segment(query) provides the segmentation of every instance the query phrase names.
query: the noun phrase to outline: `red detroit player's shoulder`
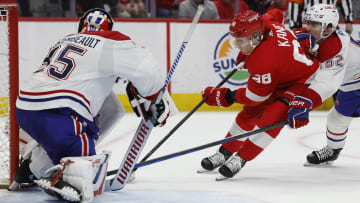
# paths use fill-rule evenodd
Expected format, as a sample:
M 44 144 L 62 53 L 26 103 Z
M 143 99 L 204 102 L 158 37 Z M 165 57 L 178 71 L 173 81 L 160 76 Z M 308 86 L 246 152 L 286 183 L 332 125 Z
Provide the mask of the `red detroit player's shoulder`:
M 342 48 L 342 44 L 340 39 L 338 35 L 335 33 L 332 35 L 321 44 L 318 51 L 318 58 L 320 62 L 321 63 L 322 63 L 334 57 L 340 52 Z
M 88 32 L 83 32 L 80 34 L 84 34 L 95 35 L 100 36 L 105 38 L 118 41 L 129 40 L 131 38 L 117 31 L 86 31 Z
M 247 57 L 247 63 L 251 64 L 252 61 L 254 63 L 254 67 L 252 70 L 256 67 L 261 70 L 254 70 L 262 72 L 265 66 L 267 71 L 272 71 L 277 72 L 278 67 L 287 67 L 289 62 L 283 58 L 293 58 L 293 51 L 292 42 L 295 38 L 282 24 L 278 23 L 272 23 L 270 28 L 270 32 L 266 39 L 261 42 L 255 49 L 251 55 Z

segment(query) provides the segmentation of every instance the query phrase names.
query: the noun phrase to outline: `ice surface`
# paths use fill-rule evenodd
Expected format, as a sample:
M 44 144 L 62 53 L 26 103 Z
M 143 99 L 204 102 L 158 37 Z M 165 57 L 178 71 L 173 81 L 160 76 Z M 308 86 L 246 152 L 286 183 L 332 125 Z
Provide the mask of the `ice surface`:
M 242 171 L 234 178 L 223 181 L 215 181 L 217 173 L 201 174 L 195 173 L 200 166 L 200 160 L 215 151 L 218 147 L 214 147 L 140 168 L 136 171 L 136 181 L 127 184 L 125 188 L 119 191 L 105 193 L 99 197 L 95 198 L 93 202 L 107 203 L 118 202 L 128 202 L 181 203 L 185 202 L 196 203 L 204 202 L 215 203 L 225 203 L 229 202 L 246 203 L 334 203 L 342 202 L 347 203 L 360 203 L 359 193 L 360 189 L 360 119 L 353 119 L 349 132 L 346 145 L 339 158 L 331 168 L 311 168 L 303 166 L 306 154 L 325 145 L 326 139 L 324 134 L 326 122 L 326 112 L 311 112 L 311 123 L 306 127 L 296 130 L 290 130 L 286 126 L 278 137 L 259 157 L 248 163 Z M 197 112 L 153 154 L 152 158 L 208 143 L 223 138 L 236 116 L 236 112 Z M 113 134 L 98 145 L 98 152 L 105 150 L 111 150 L 110 170 L 118 167 L 140 120 L 132 114 L 127 114 L 119 124 Z M 59 201 L 43 193 L 36 187 L 31 190 L 22 192 L 9 192 L 5 190 L 0 190 L 0 202 L 35 202 L 59 202 Z M 170 118 L 166 126 L 154 129 L 142 153 L 142 157 L 186 115 L 182 113 Z

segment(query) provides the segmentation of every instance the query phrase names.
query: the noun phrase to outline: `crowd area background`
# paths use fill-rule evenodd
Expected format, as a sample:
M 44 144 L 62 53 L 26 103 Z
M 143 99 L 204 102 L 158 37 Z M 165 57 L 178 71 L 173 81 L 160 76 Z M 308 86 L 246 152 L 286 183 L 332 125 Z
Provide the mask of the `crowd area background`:
M 230 20 L 241 10 L 250 9 L 262 13 L 273 8 L 280 8 L 286 15 L 289 2 L 294 0 L 17 0 L 20 7 L 20 16 L 25 17 L 80 17 L 83 13 L 85 11 L 91 8 L 102 8 L 111 13 L 113 17 L 118 18 L 192 18 L 191 10 L 190 9 L 198 3 L 203 3 L 207 10 L 202 17 L 202 19 L 225 19 Z M 352 0 L 352 7 L 354 20 L 360 20 L 360 0 Z

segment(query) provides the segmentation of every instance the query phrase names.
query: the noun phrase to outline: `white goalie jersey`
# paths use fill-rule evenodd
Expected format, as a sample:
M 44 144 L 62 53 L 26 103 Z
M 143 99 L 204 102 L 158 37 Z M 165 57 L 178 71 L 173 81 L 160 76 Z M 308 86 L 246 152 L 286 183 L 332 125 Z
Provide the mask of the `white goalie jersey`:
M 116 31 L 106 31 L 98 32 L 90 31 L 77 34 L 69 35 L 60 40 L 56 45 L 51 48 L 40 69 L 33 73 L 33 77 L 21 86 L 18 99 L 16 103 L 17 108 L 28 110 L 39 110 L 64 107 L 70 107 L 84 117 L 92 121 L 99 111 L 105 99 L 110 93 L 117 77 L 123 78 L 132 82 L 142 96 L 149 96 L 154 94 L 160 90 L 164 84 L 166 71 L 162 71 L 152 55 L 147 49 L 131 40 L 130 38 Z

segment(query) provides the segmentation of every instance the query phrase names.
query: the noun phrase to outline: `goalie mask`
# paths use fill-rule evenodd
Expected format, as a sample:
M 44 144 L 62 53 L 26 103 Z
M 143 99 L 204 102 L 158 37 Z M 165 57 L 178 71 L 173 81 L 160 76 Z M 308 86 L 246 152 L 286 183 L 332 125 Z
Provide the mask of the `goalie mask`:
M 111 15 L 104 10 L 99 8 L 94 8 L 96 9 L 91 9 L 86 12 L 80 19 L 79 25 L 78 28 L 78 32 L 93 31 L 103 31 L 112 30 L 113 22 Z
M 306 24 L 310 22 L 317 22 L 321 23 L 321 32 L 320 34 L 321 38 L 326 38 L 332 34 L 335 30 L 338 25 L 339 17 L 339 15 L 337 9 L 332 5 L 323 4 L 319 4 L 311 7 L 306 13 L 303 21 L 305 25 Z M 323 36 L 323 33 L 325 30 L 329 25 L 331 25 L 333 29 L 331 33 L 326 36 Z

